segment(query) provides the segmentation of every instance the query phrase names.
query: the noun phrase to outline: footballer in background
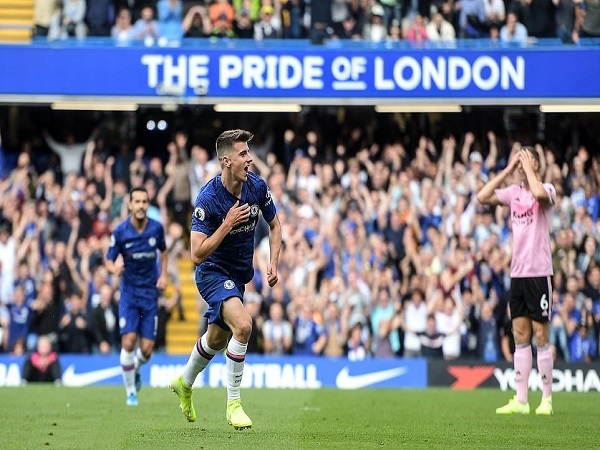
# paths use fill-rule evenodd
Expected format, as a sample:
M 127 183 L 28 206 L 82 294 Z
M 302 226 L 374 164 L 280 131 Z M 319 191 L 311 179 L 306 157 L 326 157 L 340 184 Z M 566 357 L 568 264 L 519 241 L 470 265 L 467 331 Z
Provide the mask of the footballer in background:
M 130 192 L 129 206 L 130 216 L 116 227 L 112 235 L 106 259 L 107 270 L 120 278 L 119 322 L 121 337 L 121 346 L 120 361 L 126 393 L 126 404 L 130 406 L 138 406 L 137 395 L 141 387 L 140 367 L 150 359 L 153 353 L 157 330 L 159 291 L 165 290 L 167 283 L 167 273 L 168 251 L 166 247 L 164 229 L 160 222 L 148 217 L 149 197 L 145 187 L 135 187 Z

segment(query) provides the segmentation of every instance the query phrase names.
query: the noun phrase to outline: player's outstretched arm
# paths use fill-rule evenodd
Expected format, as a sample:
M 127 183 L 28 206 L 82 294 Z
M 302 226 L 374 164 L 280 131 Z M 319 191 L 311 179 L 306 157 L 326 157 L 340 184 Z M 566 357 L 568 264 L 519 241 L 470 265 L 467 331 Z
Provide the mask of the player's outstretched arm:
M 494 191 L 499 188 L 501 184 L 517 167 L 520 161 L 520 155 L 516 153 L 510 161 L 506 168 L 505 168 L 484 185 L 477 194 L 477 198 L 480 203 L 486 205 L 498 205 L 502 204 Z

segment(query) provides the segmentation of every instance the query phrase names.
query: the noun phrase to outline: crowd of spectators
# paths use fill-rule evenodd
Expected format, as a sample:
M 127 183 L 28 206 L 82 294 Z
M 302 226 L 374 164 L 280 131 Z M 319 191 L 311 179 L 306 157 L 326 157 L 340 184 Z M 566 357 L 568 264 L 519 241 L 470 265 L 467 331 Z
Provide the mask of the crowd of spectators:
M 88 36 L 107 37 L 111 36 L 120 43 L 128 43 L 139 40 L 149 45 L 156 43 L 165 45 L 183 38 L 234 38 L 259 40 L 276 38 L 291 39 L 309 39 L 316 44 L 333 39 L 365 40 L 373 42 L 388 41 L 423 41 L 451 43 L 457 39 L 490 39 L 498 42 L 523 44 L 541 38 L 558 38 L 565 43 L 579 42 L 580 37 L 600 37 L 600 9 L 597 0 L 336 0 L 207 0 L 201 1 L 161 0 L 35 0 L 35 36 L 46 36 L 51 40 Z
M 247 286 L 245 302 L 255 321 L 249 351 L 270 354 L 347 356 L 352 359 L 419 355 L 449 359 L 471 357 L 491 361 L 511 360 L 513 343 L 507 306 L 511 246 L 508 208 L 480 206 L 474 193 L 522 144 L 495 134 L 449 133 L 437 142 L 425 135 L 409 146 L 404 139 L 377 141 L 376 122 L 352 128 L 333 138 L 317 127 L 291 126 L 279 136 L 257 136 L 252 145 L 254 169 L 267 179 L 281 219 L 284 242 L 279 269 L 280 283 L 270 290 L 265 280 L 268 261 L 268 226 L 264 223 L 256 229 L 255 279 Z M 177 257 L 184 257 L 192 203 L 200 187 L 220 170 L 209 142 L 192 142 L 185 131 L 177 131 L 160 156 L 149 156 L 143 145 L 107 143 L 102 133 L 94 133 L 86 143 L 58 142 L 45 132 L 43 142 L 53 156 L 41 166 L 32 147 L 25 143 L 15 165 L 0 182 L 0 349 L 17 355 L 35 349 L 38 336 L 47 336 L 56 350 L 65 353 L 113 353 L 118 351 L 118 281 L 109 275 L 103 263 L 113 225 L 127 217 L 127 189 L 144 184 L 152 198 L 149 216 L 163 221 L 174 256 L 169 268 L 172 283 L 189 274 L 177 274 Z M 537 143 L 543 163 L 543 180 L 554 184 L 557 193 L 556 212 L 552 225 L 554 280 L 551 340 L 557 359 L 573 363 L 596 360 L 600 330 L 600 156 L 581 146 L 560 149 Z M 175 288 L 171 297 L 161 299 L 158 349 L 164 349 L 164 325 L 179 303 L 181 293 Z

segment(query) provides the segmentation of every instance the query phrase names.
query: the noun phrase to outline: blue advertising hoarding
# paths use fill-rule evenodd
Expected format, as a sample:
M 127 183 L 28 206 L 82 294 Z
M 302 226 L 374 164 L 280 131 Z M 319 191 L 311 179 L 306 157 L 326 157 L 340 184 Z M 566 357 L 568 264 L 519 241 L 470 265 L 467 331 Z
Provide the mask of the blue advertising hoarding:
M 231 45 L 199 45 L 174 48 L 134 46 L 128 47 L 59 45 L 0 46 L 0 95 L 39 95 L 145 97 L 177 96 L 183 99 L 200 97 L 230 99 L 261 98 L 266 100 L 319 98 L 343 101 L 358 99 L 365 103 L 399 100 L 501 99 L 505 100 L 585 98 L 600 98 L 600 47 L 464 48 L 390 48 L 295 46 L 246 47 Z
M 348 389 L 373 388 L 425 388 L 427 384 L 427 364 L 425 359 L 373 359 L 360 362 L 352 362 L 345 358 L 334 359 L 321 357 L 303 358 L 250 355 L 245 365 L 242 387 L 263 388 L 304 388 L 308 389 L 331 388 Z M 93 385 L 122 385 L 119 355 L 101 356 L 93 355 L 61 355 L 62 381 L 65 386 L 79 387 Z M 188 358 L 183 356 L 154 355 L 148 364 L 142 367 L 141 373 L 144 386 L 167 387 L 172 377 L 181 372 Z M 226 383 L 226 363 L 223 355 L 217 355 L 205 371 L 198 376 L 195 387 L 224 387 Z M 5 355 L 0 357 L 0 386 L 16 386 L 20 384 L 23 358 Z

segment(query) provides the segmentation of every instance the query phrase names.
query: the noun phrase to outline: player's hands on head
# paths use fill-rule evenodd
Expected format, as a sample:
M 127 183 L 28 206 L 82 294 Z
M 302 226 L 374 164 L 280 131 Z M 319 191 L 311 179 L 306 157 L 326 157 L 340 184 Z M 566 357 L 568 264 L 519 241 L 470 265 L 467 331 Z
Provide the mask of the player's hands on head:
M 250 216 L 250 205 L 246 204 L 241 205 L 238 199 L 228 212 L 225 220 L 233 227 L 235 227 L 243 223 L 247 222 Z
M 519 150 L 518 152 L 514 152 L 511 157 L 508 167 L 509 171 L 509 173 L 512 173 L 518 166 L 521 161 L 521 153 Z
M 519 153 L 520 160 L 522 168 L 526 171 L 531 170 L 533 170 L 534 166 L 534 159 L 530 152 L 524 148 L 522 148 Z

